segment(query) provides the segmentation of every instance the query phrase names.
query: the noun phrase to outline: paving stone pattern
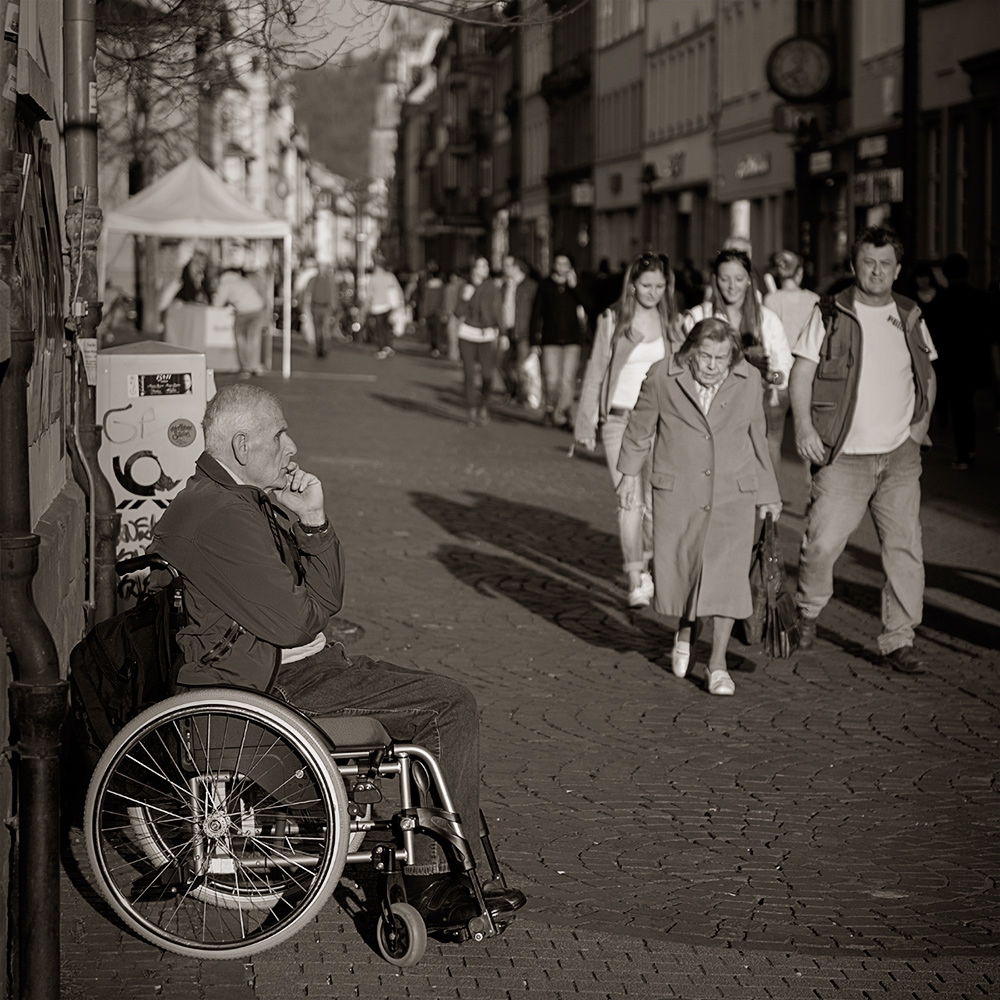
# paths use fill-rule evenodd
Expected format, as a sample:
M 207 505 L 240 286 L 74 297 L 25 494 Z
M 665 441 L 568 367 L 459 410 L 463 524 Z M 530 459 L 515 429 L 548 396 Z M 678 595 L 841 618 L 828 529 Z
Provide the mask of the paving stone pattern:
M 838 567 L 837 596 L 822 618 L 815 650 L 782 662 L 733 643 L 735 698 L 708 697 L 700 665 L 683 681 L 669 673 L 670 621 L 625 609 L 610 482 L 600 454 L 568 457 L 569 435 L 539 426 L 537 416 L 501 407 L 487 428 L 466 427 L 458 371 L 409 344 L 384 363 L 358 347 L 338 348 L 322 363 L 296 354 L 293 380 L 264 379 L 282 398 L 302 464 L 324 478 L 330 514 L 347 551 L 348 593 L 343 615 L 364 637 L 353 650 L 436 670 L 467 682 L 482 708 L 483 802 L 508 879 L 526 890 L 530 903 L 501 937 L 479 945 L 431 944 L 421 965 L 400 973 L 375 955 L 351 880 L 296 940 L 245 962 L 207 963 L 160 953 L 122 930 L 89 888 L 79 831 L 69 831 L 63 898 L 63 976 L 65 997 L 467 997 L 646 997 L 823 998 L 1000 996 L 997 758 L 1000 706 L 1000 521 L 996 506 L 1000 449 L 990 437 L 979 466 L 957 485 L 943 448 L 925 456 L 926 613 L 917 643 L 934 661 L 927 675 L 912 678 L 888 672 L 874 655 L 881 587 L 877 540 L 870 522 L 858 529 Z M 779 531 L 790 573 L 794 568 L 805 506 L 804 478 L 787 444 L 782 479 L 788 504 Z

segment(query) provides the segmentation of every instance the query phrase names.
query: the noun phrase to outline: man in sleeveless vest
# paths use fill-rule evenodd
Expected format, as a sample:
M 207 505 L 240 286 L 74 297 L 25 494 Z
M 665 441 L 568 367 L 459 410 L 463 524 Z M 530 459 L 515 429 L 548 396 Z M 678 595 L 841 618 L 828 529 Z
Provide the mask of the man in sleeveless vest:
M 922 617 L 924 576 L 921 530 L 919 518 L 921 455 L 937 387 L 931 363 L 937 355 L 916 303 L 892 291 L 904 257 L 902 244 L 890 228 L 870 227 L 857 236 L 852 253 L 855 283 L 829 303 L 819 303 L 796 347 L 790 386 L 797 452 L 812 465 L 811 495 L 800 555 L 797 601 L 799 611 L 802 649 L 810 649 L 815 639 L 817 618 L 833 595 L 833 567 L 868 508 L 871 512 L 880 542 L 885 582 L 882 594 L 882 628 L 877 647 L 885 665 L 904 673 L 921 673 L 927 664 L 913 648 L 914 632 Z

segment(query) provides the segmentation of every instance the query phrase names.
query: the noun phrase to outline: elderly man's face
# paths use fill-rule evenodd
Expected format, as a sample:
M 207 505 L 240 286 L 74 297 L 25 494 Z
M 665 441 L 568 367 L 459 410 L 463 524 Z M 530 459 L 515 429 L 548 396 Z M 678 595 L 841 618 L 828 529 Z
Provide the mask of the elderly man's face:
M 258 418 L 247 438 L 247 459 L 240 475 L 246 482 L 263 490 L 282 489 L 285 484 L 285 476 L 298 447 L 290 437 L 281 408 L 271 404 L 262 404 L 257 411 Z

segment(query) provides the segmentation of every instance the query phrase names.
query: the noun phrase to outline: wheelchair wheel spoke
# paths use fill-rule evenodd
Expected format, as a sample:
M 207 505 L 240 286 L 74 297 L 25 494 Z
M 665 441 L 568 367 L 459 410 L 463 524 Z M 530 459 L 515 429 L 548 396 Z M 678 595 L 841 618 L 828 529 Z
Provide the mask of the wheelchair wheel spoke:
M 105 753 L 88 795 L 86 824 L 90 857 L 105 897 L 131 928 L 160 947 L 201 958 L 239 957 L 289 938 L 301 922 L 314 916 L 332 891 L 346 860 L 348 817 L 343 781 L 325 743 L 290 709 L 254 693 L 208 691 L 177 696 L 151 708 L 125 727 Z

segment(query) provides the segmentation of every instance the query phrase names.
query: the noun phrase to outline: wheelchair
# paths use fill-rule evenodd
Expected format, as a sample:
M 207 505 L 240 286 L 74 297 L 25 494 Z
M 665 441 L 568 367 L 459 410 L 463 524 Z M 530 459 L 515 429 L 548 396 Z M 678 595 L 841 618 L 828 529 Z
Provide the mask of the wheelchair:
M 481 940 L 502 933 L 510 916 L 494 917 L 483 895 L 487 883 L 506 888 L 482 813 L 480 834 L 491 875 L 483 882 L 437 759 L 422 746 L 394 741 L 376 719 L 370 717 L 306 718 L 284 702 L 256 692 L 230 688 L 201 688 L 170 696 L 141 712 L 121 729 L 103 753 L 89 785 L 83 818 L 87 854 L 101 894 L 129 929 L 163 950 L 200 959 L 239 959 L 288 941 L 326 905 L 347 865 L 370 866 L 379 885 L 376 942 L 381 955 L 394 966 L 409 967 L 421 960 L 429 933 L 420 912 L 407 902 L 401 869 L 413 858 L 416 836 L 429 836 L 441 843 L 453 871 L 467 875 L 479 913 L 462 925 L 430 929 L 447 940 Z M 178 584 L 181 577 L 161 557 L 148 555 L 122 561 L 115 568 L 121 575 L 147 568 L 166 569 Z M 399 784 L 391 818 L 377 818 L 374 808 L 390 782 Z

